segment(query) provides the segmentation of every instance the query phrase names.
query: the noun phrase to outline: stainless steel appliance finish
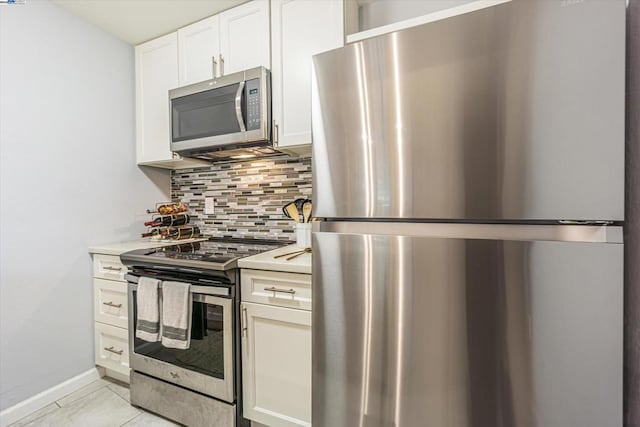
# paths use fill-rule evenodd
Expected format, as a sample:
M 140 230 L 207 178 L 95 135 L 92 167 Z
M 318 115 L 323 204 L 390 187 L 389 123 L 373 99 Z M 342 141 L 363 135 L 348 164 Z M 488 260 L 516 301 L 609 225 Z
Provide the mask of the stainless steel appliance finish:
M 597 427 L 622 425 L 623 355 L 623 301 L 625 0 L 543 1 L 515 0 L 502 4 L 346 46 L 314 57 L 312 95 L 314 216 L 320 219 L 313 232 L 313 425 L 337 427 Z
M 129 304 L 129 342 L 130 354 L 129 361 L 131 369 L 149 375 L 230 403 L 234 403 L 234 379 L 233 340 L 234 321 L 233 317 L 234 309 L 229 288 L 225 286 L 218 287 L 212 286 L 193 286 L 191 292 L 193 301 L 209 304 L 214 304 L 223 308 L 223 315 L 222 324 L 224 325 L 223 336 L 224 349 L 223 349 L 224 371 L 223 378 L 216 378 L 191 369 L 176 366 L 165 361 L 137 353 L 135 342 L 135 323 L 136 315 L 133 302 Z M 129 301 L 134 301 L 137 288 L 137 277 L 127 274 L 129 297 Z M 211 357 L 218 357 L 218 355 L 211 355 Z
M 131 402 L 186 425 L 247 426 L 249 422 L 242 417 L 242 389 L 240 352 L 240 274 L 236 264 L 238 259 L 282 246 L 284 242 L 253 239 L 213 238 L 204 241 L 182 243 L 162 248 L 130 251 L 121 255 L 121 260 L 130 270 L 126 276 L 129 294 L 129 360 L 132 371 Z M 140 277 L 152 277 L 162 282 L 168 280 L 189 283 L 192 300 L 191 311 L 191 345 L 185 350 L 165 348 L 158 342 L 148 342 L 135 337 L 137 312 L 137 284 Z
M 462 427 L 596 427 L 622 425 L 622 388 L 623 278 L 623 244 L 546 241 L 523 241 L 420 237 L 383 235 L 315 232 L 313 239 L 313 425 L 339 427 L 413 427 L 417 426 Z
M 507 240 L 537 240 L 575 242 L 615 243 L 623 243 L 623 227 L 619 226 L 557 225 L 500 224 L 450 223 L 406 222 L 389 222 L 332 221 L 328 222 L 314 222 L 314 231 L 320 231 L 330 233 L 365 234 L 423 237 Z
M 199 426 L 236 427 L 236 405 L 229 405 L 202 395 L 137 372 L 132 371 L 130 376 L 131 404 L 137 406 L 142 407 L 170 419 L 177 419 L 182 424 L 188 426 Z
M 174 89 L 169 91 L 169 103 L 171 122 L 171 150 L 186 156 L 207 159 L 225 157 L 219 152 L 230 150 L 240 155 L 247 150 L 272 154 L 271 143 L 271 92 L 270 71 L 263 67 L 259 67 Z
M 314 188 L 314 216 L 329 218 L 396 218 L 502 220 L 624 220 L 624 194 L 625 82 L 625 0 L 545 1 L 518 0 L 367 40 L 313 57 L 312 107 Z

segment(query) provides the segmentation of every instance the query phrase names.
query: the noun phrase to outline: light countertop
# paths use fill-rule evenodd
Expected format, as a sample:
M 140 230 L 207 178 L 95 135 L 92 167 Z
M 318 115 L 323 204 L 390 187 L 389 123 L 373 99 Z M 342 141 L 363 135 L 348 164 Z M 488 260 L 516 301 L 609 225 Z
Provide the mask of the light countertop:
M 89 246 L 89 253 L 94 254 L 114 255 L 118 256 L 126 252 L 138 249 L 147 249 L 167 246 L 206 240 L 206 238 L 200 239 L 168 240 L 156 240 L 142 239 L 134 241 L 121 242 L 99 245 Z
M 311 253 L 305 253 L 291 260 L 287 261 L 286 256 L 278 258 L 274 258 L 274 256 L 295 252 L 301 250 L 297 245 L 293 244 L 287 246 L 241 259 L 237 262 L 240 268 L 299 273 L 308 274 L 312 274 L 312 258 Z

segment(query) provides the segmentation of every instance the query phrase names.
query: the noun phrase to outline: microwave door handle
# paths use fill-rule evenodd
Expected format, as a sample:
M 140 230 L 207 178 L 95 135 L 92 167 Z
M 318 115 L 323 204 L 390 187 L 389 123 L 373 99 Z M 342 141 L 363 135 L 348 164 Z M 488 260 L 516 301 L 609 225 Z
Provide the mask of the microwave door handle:
M 235 107 L 238 123 L 242 132 L 245 132 L 246 130 L 244 119 L 242 115 L 242 103 L 241 105 L 243 90 L 244 90 L 245 82 L 243 81 L 239 83 L 239 85 L 235 99 Z

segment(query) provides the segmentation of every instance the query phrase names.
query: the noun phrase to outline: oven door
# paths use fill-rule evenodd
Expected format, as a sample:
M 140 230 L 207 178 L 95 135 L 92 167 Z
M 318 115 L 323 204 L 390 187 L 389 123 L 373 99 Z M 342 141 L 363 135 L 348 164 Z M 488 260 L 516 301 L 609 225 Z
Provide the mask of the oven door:
M 192 300 L 192 322 L 190 347 L 185 350 L 164 347 L 160 342 L 149 342 L 135 337 L 137 312 L 136 296 L 138 284 L 129 282 L 129 325 L 130 367 L 134 370 L 231 403 L 235 400 L 234 392 L 233 345 L 234 308 L 229 288 L 210 286 L 191 286 Z

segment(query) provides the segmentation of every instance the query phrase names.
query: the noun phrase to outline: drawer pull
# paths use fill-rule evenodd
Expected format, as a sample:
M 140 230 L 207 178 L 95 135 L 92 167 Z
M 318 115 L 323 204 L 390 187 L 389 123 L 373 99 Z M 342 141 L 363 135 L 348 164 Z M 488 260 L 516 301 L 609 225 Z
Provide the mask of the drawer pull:
M 107 302 L 103 302 L 104 305 L 116 308 L 121 308 L 122 306 L 122 304 L 115 304 L 111 301 Z
M 104 347 L 104 350 L 118 355 L 122 355 L 123 351 L 124 350 L 115 350 L 113 345 L 109 347 Z
M 270 287 L 265 287 L 264 290 L 266 291 L 273 292 L 273 297 L 275 297 L 277 292 L 281 293 L 285 293 L 289 294 L 293 297 L 296 292 L 294 289 L 279 289 L 274 286 Z
M 106 270 L 117 271 L 121 271 L 122 269 L 122 267 L 105 266 L 103 268 Z

